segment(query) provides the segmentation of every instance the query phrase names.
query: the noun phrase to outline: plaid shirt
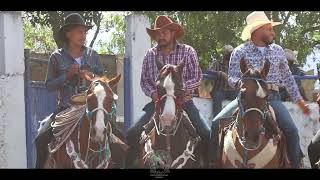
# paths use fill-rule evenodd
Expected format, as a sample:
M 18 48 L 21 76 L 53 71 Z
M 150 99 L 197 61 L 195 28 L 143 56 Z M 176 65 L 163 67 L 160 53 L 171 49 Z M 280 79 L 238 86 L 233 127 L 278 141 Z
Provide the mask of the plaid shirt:
M 211 69 L 210 67 L 209 72 L 213 74 L 218 77 L 214 80 L 214 91 L 218 90 L 223 91 L 235 91 L 235 89 L 230 87 L 227 80 L 224 80 L 218 72 L 220 71 L 226 73 L 228 76 L 228 65 L 223 64 L 222 62 L 223 60 L 219 61 L 217 61 L 213 63 Z
M 240 59 L 243 58 L 249 67 L 261 70 L 264 64 L 266 58 L 270 63 L 270 67 L 269 72 L 267 76 L 267 83 L 274 84 L 281 86 L 281 81 L 285 86 L 289 93 L 294 103 L 302 99 L 299 90 L 290 70 L 288 64 L 284 51 L 281 46 L 275 44 L 271 44 L 266 47 L 266 50 L 263 55 L 260 50 L 254 45 L 252 41 L 249 41 L 235 48 L 230 58 L 229 71 L 228 78 L 230 87 L 234 87 L 240 78 L 241 74 L 240 73 Z
M 76 87 L 78 83 L 78 79 L 74 76 L 74 78 L 70 81 L 66 79 L 66 75 L 72 64 L 77 63 L 75 59 L 71 56 L 69 54 L 65 48 L 61 48 L 52 53 L 49 59 L 48 68 L 46 79 L 46 86 L 49 91 L 58 91 L 58 97 L 57 102 L 58 106 L 63 107 L 68 107 L 71 96 L 76 95 Z M 96 51 L 90 48 L 83 47 L 81 58 L 81 64 L 80 68 L 85 66 L 89 66 L 90 71 L 98 75 L 102 75 L 104 71 L 103 66 L 99 60 L 99 56 Z
M 152 93 L 156 91 L 156 84 L 155 82 L 158 76 L 159 72 L 156 65 L 155 61 L 157 55 L 159 59 L 163 64 L 169 64 L 176 65 L 180 63 L 184 58 L 186 62 L 185 67 L 183 70 L 183 82 L 184 80 L 183 86 L 186 91 L 191 91 L 197 88 L 200 84 L 202 76 L 202 72 L 200 68 L 196 51 L 190 46 L 185 44 L 181 44 L 177 42 L 175 48 L 168 56 L 162 55 L 160 53 L 158 46 L 155 47 L 148 50 L 144 58 L 142 68 L 140 84 L 143 91 L 147 96 L 151 97 Z

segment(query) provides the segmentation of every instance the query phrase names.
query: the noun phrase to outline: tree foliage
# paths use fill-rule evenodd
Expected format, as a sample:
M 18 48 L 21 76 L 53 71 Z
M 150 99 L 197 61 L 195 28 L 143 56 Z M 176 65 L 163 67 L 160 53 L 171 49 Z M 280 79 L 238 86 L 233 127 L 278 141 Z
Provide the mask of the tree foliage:
M 55 42 L 52 38 L 52 32 L 50 28 L 46 26 L 38 24 L 35 25 L 35 27 L 28 21 L 25 18 L 23 21 L 24 41 L 24 46 L 26 49 L 30 49 L 32 51 L 42 53 L 49 53 L 53 52 L 56 48 L 57 47 Z
M 148 16 L 153 27 L 153 25 L 155 20 L 158 15 L 168 15 L 175 21 L 184 26 L 185 30 L 185 38 L 181 41 L 194 47 L 198 53 L 201 68 L 206 70 L 211 60 L 211 55 L 215 58 L 219 58 L 222 47 L 226 44 L 230 44 L 235 47 L 244 42 L 240 38 L 243 27 L 246 25 L 245 18 L 251 12 L 239 11 L 203 11 L 199 12 L 193 11 L 182 11 L 178 12 L 170 11 L 149 11 L 145 12 L 135 12 L 133 13 L 144 14 Z M 320 12 L 301 11 L 297 12 L 293 11 L 266 11 L 267 16 L 275 21 L 279 21 L 284 24 L 275 27 L 276 37 L 275 42 L 285 48 L 290 48 L 299 52 L 298 57 L 299 63 L 303 64 L 306 60 L 306 56 L 311 53 L 314 49 L 318 47 L 320 38 L 319 29 L 320 31 Z
M 208 67 L 211 61 L 211 56 L 216 59 L 220 58 L 222 47 L 226 44 L 230 44 L 235 47 L 244 42 L 240 38 L 243 28 L 246 24 L 245 19 L 250 12 L 242 11 L 155 11 L 143 11 L 125 12 L 111 13 L 106 16 L 102 16 L 101 12 L 85 11 L 80 12 L 89 25 L 93 23 L 100 27 L 96 29 L 96 35 L 102 31 L 110 31 L 110 38 L 107 42 L 101 40 L 97 42 L 101 53 L 115 54 L 119 54 L 123 55 L 125 50 L 125 17 L 128 13 L 141 14 L 148 16 L 152 27 L 155 20 L 158 15 L 168 15 L 176 22 L 180 23 L 185 28 L 185 36 L 181 42 L 188 44 L 194 47 L 197 51 L 201 68 L 204 70 Z M 320 11 L 266 11 L 267 16 L 275 21 L 279 21 L 283 24 L 274 28 L 276 33 L 275 42 L 283 47 L 298 51 L 298 60 L 301 65 L 306 61 L 306 57 L 316 49 L 319 48 L 320 36 Z M 70 12 L 54 11 L 36 11 L 34 12 L 27 12 L 27 17 L 31 24 L 35 25 L 38 24 L 51 27 L 54 38 L 63 22 L 63 17 Z M 56 44 L 60 44 L 59 43 L 55 37 Z
M 62 47 L 63 43 L 58 37 L 59 30 L 62 25 L 63 25 L 65 17 L 69 14 L 72 13 L 76 12 L 80 14 L 88 25 L 94 24 L 98 27 L 96 31 L 95 35 L 91 43 L 89 44 L 92 46 L 94 42 L 97 35 L 97 33 L 100 29 L 100 23 L 102 19 L 102 12 L 100 11 L 28 11 L 24 13 L 24 18 L 28 21 L 34 26 L 32 27 L 36 27 L 37 24 L 43 26 L 50 27 L 52 31 L 52 33 L 54 40 L 59 48 Z

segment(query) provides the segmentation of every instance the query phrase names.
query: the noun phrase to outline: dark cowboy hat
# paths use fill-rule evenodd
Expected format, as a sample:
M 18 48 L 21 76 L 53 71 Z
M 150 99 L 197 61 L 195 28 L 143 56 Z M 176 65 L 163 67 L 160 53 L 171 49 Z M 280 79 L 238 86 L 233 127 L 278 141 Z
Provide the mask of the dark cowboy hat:
M 146 28 L 147 32 L 153 40 L 154 39 L 155 39 L 156 34 L 160 29 L 167 28 L 176 31 L 176 38 L 178 39 L 184 36 L 184 30 L 182 26 L 178 24 L 173 22 L 169 17 L 162 15 L 163 16 L 158 16 L 155 21 L 154 25 L 154 29 Z
M 69 28 L 70 28 L 76 25 L 85 26 L 87 29 L 88 30 L 92 28 L 94 26 L 90 25 L 86 25 L 84 20 L 81 16 L 80 14 L 76 13 L 72 13 L 68 15 L 65 19 L 64 24 L 60 29 L 60 34 L 61 38 L 65 39 L 64 38 L 65 34 Z

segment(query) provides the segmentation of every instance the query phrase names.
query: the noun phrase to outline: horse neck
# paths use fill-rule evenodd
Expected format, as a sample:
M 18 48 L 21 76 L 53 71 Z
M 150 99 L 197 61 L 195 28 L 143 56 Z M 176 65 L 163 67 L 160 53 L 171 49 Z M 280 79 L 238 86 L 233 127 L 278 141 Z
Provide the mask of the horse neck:
M 251 108 L 257 108 L 263 111 L 267 103 L 267 99 L 266 98 L 264 99 L 259 98 L 254 96 L 256 95 L 251 95 L 246 97 L 250 97 L 248 98 L 245 97 L 243 101 L 244 103 L 244 108 L 245 108 L 244 110 Z
M 90 122 L 87 117 L 88 116 L 84 116 L 84 119 L 83 117 L 80 129 L 80 137 L 78 137 L 79 129 L 76 132 L 77 141 L 76 142 L 80 143 L 80 150 L 81 158 L 83 158 L 84 160 L 87 151 L 88 145 L 89 136 L 90 130 Z M 78 145 L 76 145 L 77 147 L 78 149 Z M 78 142 L 79 141 L 81 142 Z
M 153 146 L 158 150 L 166 150 L 168 143 L 170 143 L 170 151 L 173 157 L 180 155 L 185 149 L 185 148 L 190 136 L 188 131 L 184 126 L 183 120 L 184 121 L 185 121 L 186 115 L 182 109 L 177 115 L 177 117 L 180 117 L 182 115 L 180 125 L 176 128 L 178 128 L 174 136 L 170 136 L 158 135 L 156 131 L 155 134 L 155 141 L 153 142 Z M 156 121 L 158 126 L 160 119 L 158 115 L 158 117 Z M 179 118 L 176 120 L 180 121 L 180 118 Z M 178 124 L 180 122 L 177 122 L 177 126 Z

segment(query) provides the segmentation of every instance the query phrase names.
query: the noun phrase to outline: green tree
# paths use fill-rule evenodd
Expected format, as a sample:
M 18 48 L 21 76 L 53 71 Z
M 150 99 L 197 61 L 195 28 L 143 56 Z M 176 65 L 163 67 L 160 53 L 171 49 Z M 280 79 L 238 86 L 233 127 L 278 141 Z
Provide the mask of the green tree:
M 250 12 L 240 11 L 242 12 L 232 11 L 203 11 L 199 12 L 195 11 L 190 12 L 186 11 L 175 12 L 173 11 L 142 11 L 133 13 L 144 14 L 148 16 L 152 25 L 154 22 L 156 17 L 163 14 L 168 15 L 175 21 L 183 25 L 186 31 L 185 36 L 182 42 L 192 45 L 198 53 L 200 65 L 202 69 L 206 69 L 211 61 L 210 57 L 212 54 L 214 58 L 219 58 L 221 49 L 226 44 L 230 44 L 236 47 L 244 42 L 240 38 L 242 30 L 246 23 L 245 21 L 246 17 Z M 319 46 L 320 12 L 311 11 L 303 11 L 299 12 L 291 11 L 266 11 L 267 16 L 275 21 L 279 21 L 284 24 L 275 27 L 276 37 L 275 42 L 285 48 L 288 48 L 299 51 L 298 57 L 299 63 L 303 64 L 306 60 L 306 56 Z
M 104 16 L 102 21 L 101 23 L 104 30 L 110 33 L 110 38 L 109 40 L 105 42 L 101 40 L 98 41 L 97 44 L 99 48 L 99 53 L 104 54 L 111 54 L 124 55 L 125 47 L 125 35 L 124 37 L 125 31 L 125 16 L 130 12 L 116 12 L 112 13 L 109 13 Z
M 46 26 L 38 24 L 36 24 L 34 28 L 31 23 L 25 19 L 23 21 L 24 41 L 24 47 L 31 50 L 32 51 L 42 53 L 49 53 L 55 50 L 57 46 L 56 45 L 56 44 L 52 38 L 52 32 L 50 28 Z
M 97 28 L 94 36 L 90 44 L 91 48 L 92 47 L 95 40 L 100 29 L 100 23 L 102 19 L 102 12 L 100 11 L 28 11 L 24 13 L 24 18 L 31 23 L 35 28 L 37 24 L 38 24 L 42 26 L 46 26 L 51 28 L 54 40 L 59 48 L 63 47 L 63 43 L 59 38 L 59 30 L 61 26 L 62 26 L 64 22 L 64 18 L 69 14 L 75 12 L 79 13 L 84 19 L 87 24 L 95 24 Z

